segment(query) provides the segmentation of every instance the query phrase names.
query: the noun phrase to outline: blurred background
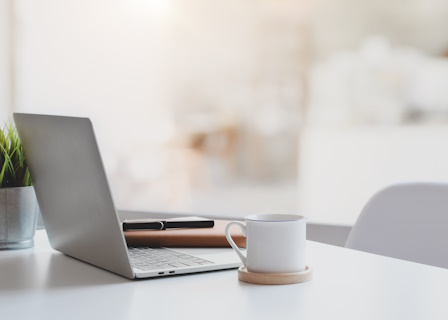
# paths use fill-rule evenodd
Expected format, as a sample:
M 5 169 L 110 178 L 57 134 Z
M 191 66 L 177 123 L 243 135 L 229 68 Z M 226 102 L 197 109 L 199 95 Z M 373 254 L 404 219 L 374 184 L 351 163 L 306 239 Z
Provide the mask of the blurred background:
M 137 210 L 192 212 L 240 218 L 251 213 L 298 213 L 308 216 L 310 221 L 325 224 L 350 225 L 354 223 L 364 204 L 379 189 L 392 183 L 408 181 L 448 181 L 448 2 L 440 0 L 226 0 L 64 0 L 0 0 L 0 122 L 5 123 L 14 111 L 90 117 L 93 121 L 117 206 Z

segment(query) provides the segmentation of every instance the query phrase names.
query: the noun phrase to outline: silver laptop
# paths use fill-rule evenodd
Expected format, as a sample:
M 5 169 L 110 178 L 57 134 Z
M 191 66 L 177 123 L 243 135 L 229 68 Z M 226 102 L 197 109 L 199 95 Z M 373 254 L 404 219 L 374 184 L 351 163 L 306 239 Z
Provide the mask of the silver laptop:
M 240 267 L 241 263 L 236 255 L 229 249 L 216 249 L 216 253 L 210 253 L 210 249 L 199 249 L 131 248 L 127 247 L 117 211 L 115 207 L 90 119 L 69 117 L 15 113 L 14 118 L 27 160 L 33 181 L 36 194 L 50 243 L 53 248 L 67 255 L 131 279 L 174 275 Z

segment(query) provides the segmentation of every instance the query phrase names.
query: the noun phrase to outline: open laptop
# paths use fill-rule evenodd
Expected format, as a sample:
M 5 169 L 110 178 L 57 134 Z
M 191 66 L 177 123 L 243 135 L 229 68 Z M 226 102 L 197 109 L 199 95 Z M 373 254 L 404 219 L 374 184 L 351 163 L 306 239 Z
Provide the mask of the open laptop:
M 53 248 L 67 255 L 131 279 L 155 277 L 240 267 L 241 262 L 231 250 L 217 249 L 217 253 L 210 253 L 210 249 L 200 249 L 132 248 L 127 247 L 118 214 L 114 204 L 91 122 L 89 118 L 82 118 L 14 113 L 14 119 L 24 150 L 33 181 L 36 194 L 50 243 Z

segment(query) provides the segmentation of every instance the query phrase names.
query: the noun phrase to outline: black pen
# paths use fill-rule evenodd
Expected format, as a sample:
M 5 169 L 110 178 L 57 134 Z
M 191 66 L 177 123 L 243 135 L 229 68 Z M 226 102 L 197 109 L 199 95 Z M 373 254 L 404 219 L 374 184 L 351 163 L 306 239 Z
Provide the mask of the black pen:
M 207 220 L 175 221 L 169 221 L 163 220 L 165 221 L 123 221 L 123 231 L 140 230 L 163 230 L 175 228 L 210 228 L 214 226 L 214 220 Z

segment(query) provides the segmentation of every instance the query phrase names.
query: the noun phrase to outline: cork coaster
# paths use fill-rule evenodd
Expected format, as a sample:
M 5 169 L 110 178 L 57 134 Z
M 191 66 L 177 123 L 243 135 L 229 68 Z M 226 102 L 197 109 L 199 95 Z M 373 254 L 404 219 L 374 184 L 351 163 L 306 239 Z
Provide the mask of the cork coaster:
M 238 277 L 240 281 L 254 284 L 273 285 L 294 284 L 308 281 L 312 279 L 313 275 L 313 271 L 308 265 L 304 271 L 295 273 L 281 273 L 277 274 L 269 273 L 259 273 L 249 272 L 243 264 L 238 270 Z

